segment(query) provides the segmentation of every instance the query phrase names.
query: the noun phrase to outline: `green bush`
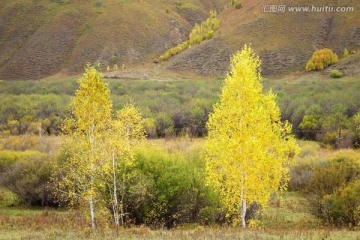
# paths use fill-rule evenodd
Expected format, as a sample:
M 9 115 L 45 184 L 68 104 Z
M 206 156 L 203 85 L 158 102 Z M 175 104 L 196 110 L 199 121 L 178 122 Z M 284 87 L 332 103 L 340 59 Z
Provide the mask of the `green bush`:
M 165 227 L 169 228 L 186 223 L 193 222 L 205 223 L 208 224 L 218 222 L 224 219 L 224 215 L 219 208 L 219 202 L 218 195 L 205 185 L 204 160 L 197 154 L 188 153 L 186 156 L 175 153 L 166 153 L 159 149 L 152 147 L 148 147 L 145 149 L 139 150 L 136 159 L 136 164 L 131 171 L 131 178 L 127 187 L 125 202 L 126 221 L 137 224 L 145 224 L 156 227 Z
M 103 5 L 104 4 L 100 1 L 96 1 L 94 4 L 95 7 L 102 7 Z
M 235 9 L 241 9 L 242 8 L 242 4 L 239 2 L 238 2 L 234 5 L 235 7 Z
M 330 76 L 333 78 L 341 78 L 343 75 L 343 73 L 338 70 L 335 69 L 330 72 Z
M 316 50 L 308 61 L 305 68 L 307 71 L 318 70 L 322 71 L 324 69 L 330 65 L 334 64 L 334 63 L 338 62 L 338 58 L 336 54 L 330 49 L 324 48 L 325 49 Z
M 349 56 L 350 55 L 348 50 L 346 47 L 344 50 L 343 57 L 345 58 Z
M 45 157 L 40 155 L 41 156 L 34 156 L 26 160 L 22 161 L 18 161 L 14 163 L 7 167 L 5 171 L 1 174 L 0 181 L 0 185 L 7 188 L 17 195 L 20 201 L 25 204 L 33 206 L 55 206 L 55 199 L 52 193 L 51 189 L 49 189 L 48 184 L 49 180 L 54 168 L 52 162 Z
M 318 129 L 317 117 L 316 117 L 312 115 L 304 115 L 304 116 L 301 123 L 299 125 L 299 129 L 303 130 L 302 131 L 301 137 L 308 140 L 315 140 L 316 138 L 316 133 Z
M 347 226 L 354 227 L 360 225 L 360 179 L 356 179 L 348 184 L 346 187 L 340 189 L 333 194 L 324 196 L 321 203 L 323 207 L 321 214 L 322 219 L 330 224 L 334 224 L 338 226 Z
M 0 187 L 0 207 L 4 207 L 14 206 L 19 204 L 19 201 L 17 195 L 5 188 Z
M 235 7 L 235 9 L 241 9 L 242 7 L 242 5 L 240 1 L 238 0 L 231 0 L 231 5 Z
M 309 169 L 311 169 L 310 173 L 311 177 L 302 182 L 302 186 L 307 194 L 310 204 L 312 212 L 324 222 L 341 226 L 342 225 L 354 224 L 360 220 L 354 217 L 354 213 L 358 210 L 359 204 L 349 204 L 354 202 L 354 199 L 359 199 L 360 193 L 360 185 L 359 181 L 360 173 L 360 163 L 356 156 L 352 157 L 346 156 L 341 156 L 325 162 L 319 162 L 317 165 L 300 168 L 297 170 L 303 170 L 302 174 L 308 176 Z

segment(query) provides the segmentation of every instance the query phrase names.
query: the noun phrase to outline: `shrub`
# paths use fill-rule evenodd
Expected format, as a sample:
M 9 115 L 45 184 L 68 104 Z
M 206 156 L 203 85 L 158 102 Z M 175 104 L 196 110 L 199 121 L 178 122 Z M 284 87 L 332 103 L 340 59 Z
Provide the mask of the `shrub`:
M 347 48 L 344 49 L 343 57 L 345 58 L 349 56 L 349 52 Z
M 307 192 L 318 194 L 322 196 L 334 193 L 339 188 L 347 185 L 348 183 L 357 178 L 360 177 L 360 166 L 359 161 L 355 158 L 344 157 L 340 156 L 327 162 L 320 163 L 313 167 L 311 175 L 311 180 L 307 188 Z
M 186 156 L 175 153 L 166 153 L 154 147 L 148 147 L 138 151 L 136 165 L 131 169 L 132 175 L 126 190 L 125 209 L 128 222 L 139 224 L 145 224 L 156 227 L 165 227 L 170 228 L 180 224 L 192 222 L 211 223 L 218 222 L 225 219 L 218 205 L 218 195 L 205 185 L 205 173 L 203 170 L 205 162 L 195 151 L 188 152 Z
M 235 9 L 239 9 L 242 8 L 242 5 L 240 1 L 238 0 L 231 0 L 231 5 L 235 7 Z
M 309 140 L 315 140 L 316 136 L 316 130 L 318 129 L 318 125 L 316 117 L 312 115 L 304 115 L 304 116 L 301 123 L 299 125 L 299 130 L 300 128 L 303 132 L 302 133 L 302 137 Z
M 291 177 L 288 184 L 288 189 L 291 191 L 295 191 L 304 190 L 309 184 L 311 180 L 312 167 L 308 164 L 299 164 L 290 168 L 290 175 Z
M 333 194 L 325 196 L 322 201 L 323 208 L 321 214 L 321 216 L 326 222 L 340 226 L 346 226 L 350 225 L 351 227 L 360 225 L 360 180 L 358 179 L 349 184 L 345 187 L 340 189 Z
M 353 121 L 354 131 L 355 133 L 353 145 L 356 148 L 360 148 L 360 112 L 358 112 L 355 116 L 354 114 Z
M 172 130 L 173 130 L 174 126 L 174 124 L 172 118 L 168 114 L 164 113 L 159 113 L 156 117 L 155 121 L 156 125 L 156 129 L 157 135 L 163 137 Z
M 239 2 L 238 2 L 234 5 L 235 7 L 235 9 L 241 9 L 242 8 L 242 4 Z
M 335 69 L 330 72 L 330 76 L 333 78 L 341 78 L 343 74 L 343 73 L 338 70 Z
M 330 65 L 334 64 L 334 63 L 338 62 L 338 58 L 336 54 L 330 49 L 324 48 L 325 49 L 316 50 L 308 61 L 306 65 L 306 71 L 319 70 L 321 71 Z
M 94 6 L 97 7 L 102 7 L 103 5 L 104 4 L 100 1 L 98 1 L 94 3 Z
M 10 190 L 18 196 L 21 202 L 33 206 L 55 206 L 55 199 L 51 191 L 48 187 L 48 183 L 53 170 L 53 165 L 51 161 L 47 159 L 43 156 L 35 156 L 25 161 L 20 161 L 15 163 L 8 167 L 6 171 L 1 174 L 0 184 Z
M 18 197 L 13 193 L 7 189 L 5 188 L 1 188 L 0 186 L 0 207 L 7 206 L 13 206 L 18 205 Z
M 314 214 L 322 220 L 327 223 L 338 225 L 338 226 L 350 224 L 354 225 L 359 222 L 359 218 L 355 218 L 355 213 L 359 207 L 359 203 L 355 204 L 360 195 L 360 185 L 359 181 L 360 173 L 360 161 L 355 157 L 344 155 L 325 162 L 322 162 L 316 165 L 311 168 L 311 176 L 310 181 L 306 181 L 304 185 L 305 190 L 309 199 L 311 209 Z M 308 172 L 308 167 L 304 169 Z

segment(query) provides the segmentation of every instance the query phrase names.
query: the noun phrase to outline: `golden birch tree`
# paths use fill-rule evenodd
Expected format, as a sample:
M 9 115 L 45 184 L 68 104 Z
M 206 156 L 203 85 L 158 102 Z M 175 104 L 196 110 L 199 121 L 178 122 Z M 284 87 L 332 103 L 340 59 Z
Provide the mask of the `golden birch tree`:
M 220 193 L 222 201 L 229 214 L 236 214 L 236 221 L 241 220 L 242 227 L 246 227 L 245 216 L 250 204 L 255 202 L 265 208 L 271 193 L 284 188 L 289 177 L 289 167 L 298 151 L 295 140 L 291 134 L 291 124 L 281 122 L 280 111 L 276 102 L 276 97 L 271 91 L 264 94 L 262 90 L 260 67 L 260 60 L 249 46 L 245 45 L 242 50 L 235 54 L 231 59 L 231 71 L 226 77 L 220 98 L 220 102 L 214 105 L 214 112 L 209 116 L 208 125 L 208 136 L 205 150 L 207 178 L 208 182 Z
M 107 85 L 104 82 L 101 73 L 97 71 L 94 67 L 87 66 L 84 76 L 79 81 L 79 89 L 77 90 L 75 98 L 72 104 L 72 109 L 73 119 L 68 120 L 63 128 L 70 136 L 68 145 L 71 150 L 70 157 L 61 168 L 64 175 L 60 184 L 60 188 L 65 189 L 69 199 L 76 199 L 77 202 L 87 202 L 91 221 L 91 227 L 95 229 L 95 210 L 100 190 L 105 188 L 103 177 L 105 169 L 106 160 L 103 149 L 104 133 L 111 123 L 111 117 L 112 105 L 110 99 L 110 92 Z
M 125 107 L 118 111 L 117 114 L 116 119 L 112 121 L 112 127 L 109 129 L 107 137 L 107 144 L 111 158 L 110 156 L 111 161 L 108 162 L 109 166 L 107 168 L 112 180 L 109 189 L 112 197 L 111 202 L 114 222 L 116 226 L 123 225 L 124 223 L 124 210 L 123 205 L 125 194 L 125 189 L 128 176 L 127 169 L 133 165 L 135 160 L 135 153 L 134 148 L 138 146 L 141 141 L 145 139 L 145 132 L 141 115 L 138 109 L 133 104 L 127 104 Z

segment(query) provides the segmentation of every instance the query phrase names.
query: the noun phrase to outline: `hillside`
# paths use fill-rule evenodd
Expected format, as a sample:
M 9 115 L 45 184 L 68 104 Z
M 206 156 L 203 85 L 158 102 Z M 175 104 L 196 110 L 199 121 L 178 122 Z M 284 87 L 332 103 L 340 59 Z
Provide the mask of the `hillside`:
M 238 10 L 231 8 L 225 10 L 219 15 L 222 22 L 221 28 L 213 39 L 204 42 L 176 56 L 167 63 L 166 67 L 173 70 L 189 70 L 199 74 L 220 76 L 224 74 L 228 68 L 230 55 L 241 48 L 244 43 L 251 43 L 253 47 L 261 56 L 263 63 L 263 74 L 268 76 L 281 75 L 304 68 L 306 62 L 314 50 L 325 47 L 335 50 L 338 55 L 342 56 L 345 47 L 354 52 L 360 50 L 360 20 L 359 16 L 360 2 L 355 0 L 336 1 L 332 0 L 321 0 L 312 2 L 301 0 L 271 0 L 265 1 L 241 0 L 243 7 Z M 313 6 L 333 6 L 338 7 L 349 6 L 354 8 L 353 12 L 336 13 L 332 12 L 289 12 L 288 6 L 312 7 Z M 286 5 L 285 12 L 268 13 L 270 5 Z M 263 12 L 263 8 L 268 12 Z
M 0 9 L 0 79 L 38 79 L 58 73 L 72 75 L 83 71 L 83 67 L 87 61 L 93 63 L 99 62 L 104 66 L 118 64 L 119 66 L 151 61 L 162 52 L 171 46 L 184 40 L 193 25 L 207 17 L 209 10 L 214 9 L 219 10 L 223 8 L 225 0 L 208 0 L 204 1 L 196 0 L 169 1 L 157 0 L 152 1 L 140 0 L 103 0 L 99 1 L 71 0 L 16 0 L 12 1 L 2 1 Z
M 355 0 L 335 1 L 316 1 L 315 6 L 350 6 L 354 8 L 353 12 L 336 13 L 324 12 L 290 12 L 278 13 L 262 12 L 272 5 L 312 7 L 312 4 L 304 0 L 270 0 L 266 1 L 250 0 L 241 0 L 242 8 L 237 10 L 229 6 L 229 0 L 173 0 L 169 1 L 159 0 L 150 1 L 142 0 L 103 0 L 99 1 L 71 0 L 15 0 L 13 1 L 3 1 L 0 11 L 0 79 L 39 79 L 57 74 L 61 76 L 81 73 L 86 62 L 101 63 L 104 71 L 107 66 L 119 65 L 120 70 L 123 65 L 128 69 L 118 73 L 130 78 L 153 76 L 186 76 L 190 79 L 197 75 L 214 77 L 223 76 L 229 67 L 229 55 L 241 48 L 244 43 L 251 43 L 253 47 L 261 56 L 263 63 L 263 74 L 267 76 L 276 76 L 303 69 L 304 64 L 315 49 L 325 47 L 332 48 L 341 56 L 345 47 L 352 51 L 360 51 L 360 20 L 359 16 L 360 2 Z M 167 49 L 187 39 L 189 32 L 194 24 L 205 19 L 210 9 L 217 9 L 222 23 L 214 38 L 203 42 L 160 64 L 155 65 L 152 61 Z

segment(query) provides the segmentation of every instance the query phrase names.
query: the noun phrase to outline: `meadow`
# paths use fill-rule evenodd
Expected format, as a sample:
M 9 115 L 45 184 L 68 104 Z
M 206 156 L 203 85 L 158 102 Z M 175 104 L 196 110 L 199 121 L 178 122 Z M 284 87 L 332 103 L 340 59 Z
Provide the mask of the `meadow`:
M 277 94 L 277 100 L 282 113 L 283 120 L 288 120 L 293 126 L 293 131 L 298 137 L 321 142 L 325 145 L 332 147 L 336 147 L 336 135 L 341 127 L 344 139 L 340 145 L 344 147 L 351 147 L 359 141 L 354 128 L 353 117 L 359 110 L 360 92 L 356 90 L 360 88 L 357 75 L 349 75 L 339 79 L 335 79 L 323 73 L 300 73 L 277 79 L 264 79 L 263 83 L 265 92 L 270 89 Z M 115 110 L 119 109 L 129 102 L 133 102 L 140 110 L 146 122 L 145 127 L 150 138 L 182 136 L 201 137 L 206 135 L 206 123 L 213 104 L 218 101 L 223 79 L 170 80 L 166 81 L 152 80 L 134 80 L 106 79 L 111 91 L 111 96 Z M 41 124 L 41 130 L 47 134 L 60 134 L 61 122 L 69 113 L 69 105 L 78 85 L 76 78 L 68 78 L 64 79 L 51 79 L 35 81 L 0 81 L 0 131 L 4 134 L 23 134 L 27 132 L 34 133 L 38 132 L 38 125 Z M 307 128 L 300 125 L 309 116 L 314 124 Z
M 353 116 L 359 111 L 359 84 L 357 76 L 346 76 L 340 79 L 334 79 L 322 73 L 301 73 L 278 79 L 263 79 L 264 91 L 271 89 L 276 93 L 283 119 L 293 124 L 293 132 L 297 136 L 301 152 L 290 172 L 291 177 L 287 191 L 272 195 L 268 208 L 258 212 L 255 204 L 249 211 L 248 219 L 256 219 L 257 224 L 245 230 L 231 224 L 231 216 L 226 215 L 220 204 L 219 195 L 205 182 L 204 138 L 207 134 L 206 123 L 213 104 L 217 102 L 223 81 L 219 79 L 175 80 L 134 80 L 106 79 L 115 111 L 131 102 L 138 107 L 143 117 L 148 140 L 135 150 L 134 164 L 128 169 L 128 176 L 123 207 L 126 214 L 124 227 L 114 228 L 108 218 L 99 216 L 99 228 L 94 231 L 90 229 L 87 217 L 78 205 L 71 208 L 54 194 L 54 180 L 59 166 L 68 160 L 71 147 L 62 144 L 68 139 L 60 133 L 64 119 L 70 115 L 69 108 L 78 84 L 76 78 L 39 80 L 35 81 L 0 81 L 0 239 L 182 239 L 326 239 L 360 239 L 358 224 L 360 215 L 358 206 L 360 157 L 357 143 L 360 135 L 356 129 Z M 301 127 L 308 115 L 317 123 L 309 129 Z
M 125 227 L 114 228 L 109 226 L 92 231 L 89 227 L 85 217 L 76 209 L 44 207 L 31 207 L 27 204 L 21 203 L 18 197 L 5 188 L 1 186 L 0 213 L 0 239 L 360 239 L 360 233 L 355 225 L 350 230 L 348 226 L 336 227 L 332 224 L 328 224 L 323 222 L 313 214 L 307 193 L 304 193 L 302 189 L 296 189 L 294 181 L 290 183 L 290 190 L 273 195 L 268 208 L 260 217 L 262 224 L 254 228 L 244 229 L 233 227 L 230 223 L 193 222 L 183 223 L 173 226 L 169 229 L 162 227 L 156 227 L 145 223 L 138 225 L 129 224 Z M 200 160 L 204 143 L 204 139 L 177 138 L 171 140 L 159 139 L 146 141 L 146 149 L 154 148 L 157 150 L 156 154 L 148 155 L 148 161 L 167 161 L 158 155 L 167 156 L 168 161 L 176 157 L 175 167 L 185 167 L 180 163 L 186 160 L 185 164 L 193 167 L 195 154 Z M 325 162 L 338 156 L 354 156 L 359 160 L 360 152 L 353 150 L 332 150 L 321 148 L 317 142 L 299 141 L 302 151 L 297 161 L 297 167 L 306 164 L 311 166 L 321 162 Z M 43 142 L 34 145 L 36 149 L 44 152 L 45 148 L 40 147 L 47 142 L 47 149 L 53 149 L 49 156 L 58 154 L 59 143 L 63 141 L 60 137 L 44 137 Z M 8 143 L 15 139 L 1 139 L 1 154 L 4 150 L 4 146 L 9 148 Z M 178 173 L 183 179 L 195 169 L 183 168 L 183 174 Z M 173 175 L 173 169 L 165 166 L 163 170 L 163 175 L 169 169 Z M 182 160 L 178 154 L 186 157 Z M 167 180 L 174 179 L 168 175 Z M 171 188 L 178 185 L 172 183 Z

